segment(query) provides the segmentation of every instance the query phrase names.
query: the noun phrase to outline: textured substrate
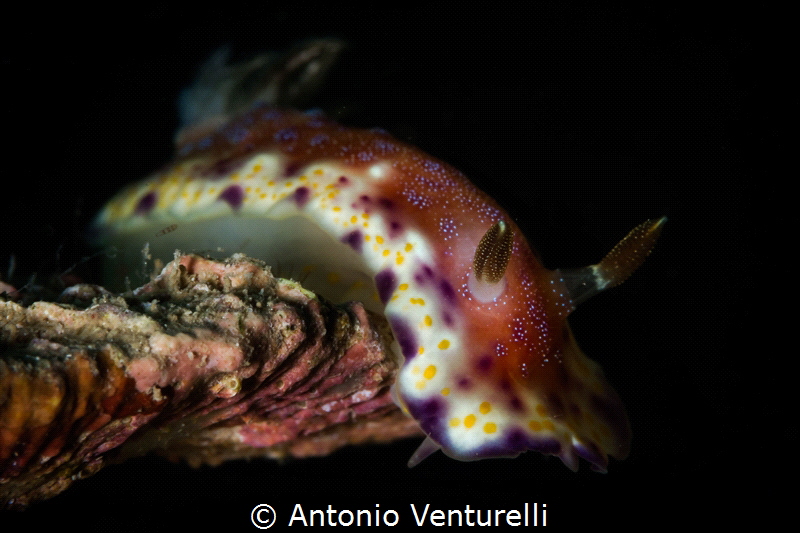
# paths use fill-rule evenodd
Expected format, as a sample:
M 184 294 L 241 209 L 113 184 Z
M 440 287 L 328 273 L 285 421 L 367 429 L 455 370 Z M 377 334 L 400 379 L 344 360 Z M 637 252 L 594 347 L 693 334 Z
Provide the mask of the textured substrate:
M 367 311 L 357 302 L 334 306 L 291 281 L 273 277 L 264 263 L 239 255 L 221 263 L 186 254 L 169 263 L 156 279 L 131 293 L 113 295 L 98 286 L 77 285 L 64 292 L 61 303 L 39 302 L 25 307 L 0 296 L 0 507 L 19 507 L 54 496 L 79 479 L 95 473 L 106 464 L 152 451 L 193 465 L 216 464 L 229 459 L 258 456 L 276 457 L 323 455 L 349 444 L 371 441 L 383 442 L 421 433 L 416 424 L 394 405 L 388 392 L 397 372 L 390 331 L 383 318 Z

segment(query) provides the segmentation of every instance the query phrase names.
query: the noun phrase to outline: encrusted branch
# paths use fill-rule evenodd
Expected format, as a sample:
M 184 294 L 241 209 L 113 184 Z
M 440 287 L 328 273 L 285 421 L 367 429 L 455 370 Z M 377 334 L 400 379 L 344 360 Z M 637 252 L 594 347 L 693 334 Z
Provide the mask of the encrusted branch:
M 0 298 L 0 507 L 17 507 L 58 494 L 76 480 L 95 473 L 106 464 L 152 451 L 193 464 L 216 464 L 229 459 L 256 456 L 273 457 L 323 455 L 345 445 L 369 441 L 388 441 L 421 433 L 416 424 L 395 407 L 388 392 L 398 368 L 391 350 L 392 334 L 382 317 L 366 311 L 359 302 L 334 306 L 292 281 L 274 278 L 262 262 L 238 255 L 222 263 L 187 254 L 170 262 L 156 279 L 129 294 L 115 296 L 94 285 L 70 287 L 61 298 L 69 303 L 38 302 L 27 307 Z

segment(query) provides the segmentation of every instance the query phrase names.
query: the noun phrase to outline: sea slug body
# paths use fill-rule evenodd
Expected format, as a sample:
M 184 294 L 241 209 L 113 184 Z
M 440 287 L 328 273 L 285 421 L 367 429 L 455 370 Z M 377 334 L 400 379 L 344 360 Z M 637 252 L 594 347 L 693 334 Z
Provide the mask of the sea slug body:
M 547 270 L 541 265 L 511 217 L 456 169 L 380 131 L 348 129 L 318 114 L 290 111 L 258 104 L 224 122 L 187 129 L 179 136 L 176 159 L 162 170 L 119 193 L 99 214 L 94 226 L 99 242 L 118 248 L 114 277 L 129 275 L 141 264 L 141 251 L 147 242 L 151 256 L 168 261 L 176 248 L 222 256 L 240 252 L 261 259 L 333 301 L 359 300 L 387 317 L 404 363 L 393 392 L 398 403 L 430 436 L 410 462 L 414 465 L 439 447 L 449 456 L 463 460 L 516 455 L 529 449 L 558 456 L 573 470 L 581 456 L 599 470 L 606 470 L 609 455 L 621 459 L 629 454 L 630 430 L 624 407 L 597 364 L 580 352 L 565 319 L 577 303 L 604 288 L 620 283 L 642 262 L 655 241 L 664 219 L 638 225 L 602 263 L 570 273 Z

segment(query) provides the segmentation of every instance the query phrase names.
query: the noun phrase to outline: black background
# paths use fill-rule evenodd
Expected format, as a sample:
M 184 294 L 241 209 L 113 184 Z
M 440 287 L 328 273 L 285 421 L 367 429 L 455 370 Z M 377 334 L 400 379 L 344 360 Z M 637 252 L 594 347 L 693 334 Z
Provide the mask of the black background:
M 600 362 L 628 408 L 634 435 L 629 459 L 611 464 L 607 475 L 591 472 L 586 463 L 574 474 L 557 459 L 530 453 L 516 459 L 461 463 L 437 454 L 411 471 L 404 466 L 418 441 L 344 449 L 326 458 L 286 461 L 252 460 L 196 469 L 150 456 L 109 467 L 49 501 L 0 517 L 0 522 L 59 527 L 74 524 L 86 530 L 162 530 L 217 525 L 250 531 L 249 510 L 258 503 L 271 503 L 285 520 L 295 502 L 314 508 L 396 508 L 410 526 L 409 503 L 442 507 L 521 508 L 524 502 L 548 502 L 550 525 L 635 526 L 717 524 L 746 517 L 768 520 L 782 509 L 781 492 L 773 482 L 794 460 L 798 424 L 786 414 L 796 402 L 788 389 L 791 348 L 778 348 L 792 332 L 784 302 L 792 301 L 788 229 L 794 202 L 780 184 L 797 171 L 782 169 L 787 127 L 798 103 L 788 84 L 788 45 L 779 13 L 705 13 L 683 7 L 520 7 L 501 3 L 480 11 L 464 5 L 420 8 L 256 8 L 241 3 L 205 12 L 149 3 L 134 10 L 33 12 L 8 17 L 2 39 L 4 159 L 2 187 L 0 270 L 15 256 L 17 279 L 63 271 L 91 252 L 81 238 L 92 216 L 115 191 L 168 161 L 177 120 L 175 99 L 205 58 L 221 45 L 230 44 L 237 59 L 266 50 L 283 50 L 305 38 L 333 36 L 347 40 L 349 48 L 315 103 L 347 125 L 382 128 L 459 168 L 510 212 L 550 267 L 578 267 L 598 261 L 633 225 L 666 214 L 670 219 L 651 258 L 627 283 L 582 305 L 570 320 L 584 352 Z M 96 282 L 95 263 L 80 265 L 79 275 Z

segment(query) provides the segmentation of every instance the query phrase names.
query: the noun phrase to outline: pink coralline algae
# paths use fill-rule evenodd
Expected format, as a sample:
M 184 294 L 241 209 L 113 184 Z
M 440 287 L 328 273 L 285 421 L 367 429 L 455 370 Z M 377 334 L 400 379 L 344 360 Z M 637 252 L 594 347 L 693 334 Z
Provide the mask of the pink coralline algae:
M 399 367 L 389 347 L 393 338 L 384 318 L 370 312 L 357 302 L 334 306 L 290 280 L 274 278 L 264 263 L 239 255 L 222 262 L 189 255 L 177 257 L 153 281 L 130 293 L 115 296 L 98 287 L 86 285 L 71 288 L 61 297 L 71 303 L 38 302 L 27 307 L 0 297 L 0 507 L 18 507 L 59 494 L 75 480 L 89 476 L 110 462 L 154 451 L 174 460 L 183 459 L 192 465 L 216 464 L 229 459 L 259 456 L 278 458 L 324 455 L 348 444 L 387 441 L 421 434 L 418 424 L 395 407 L 389 392 Z

